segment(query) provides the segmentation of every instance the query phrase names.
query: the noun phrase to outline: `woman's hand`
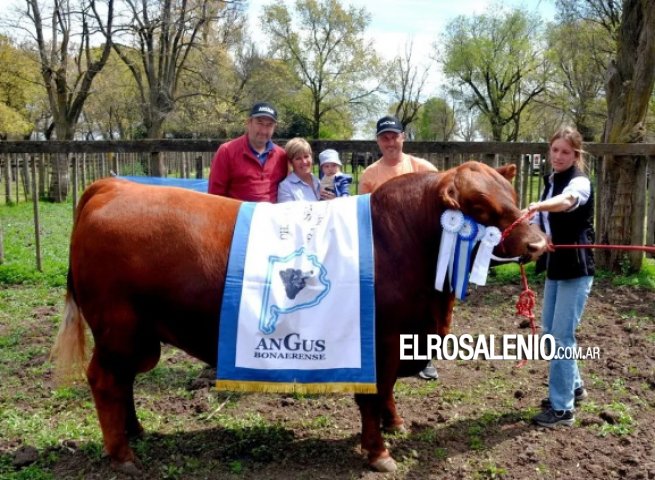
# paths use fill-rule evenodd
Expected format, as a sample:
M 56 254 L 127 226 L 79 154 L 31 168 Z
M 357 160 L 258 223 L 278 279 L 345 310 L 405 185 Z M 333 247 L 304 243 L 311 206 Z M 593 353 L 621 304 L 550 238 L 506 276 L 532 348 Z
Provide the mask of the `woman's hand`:
M 321 200 L 331 200 L 335 198 L 336 198 L 336 194 L 330 191 L 325 189 L 321 189 L 320 192 L 320 196 Z
M 549 235 L 547 235 L 547 244 L 546 251 L 549 252 L 553 252 L 555 251 L 555 247 L 552 241 L 552 237 Z

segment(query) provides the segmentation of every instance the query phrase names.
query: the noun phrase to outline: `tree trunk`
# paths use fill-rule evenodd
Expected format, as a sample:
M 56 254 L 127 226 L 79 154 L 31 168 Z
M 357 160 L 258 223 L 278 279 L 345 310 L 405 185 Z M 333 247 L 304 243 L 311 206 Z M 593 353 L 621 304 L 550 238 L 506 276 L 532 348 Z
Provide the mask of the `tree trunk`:
M 655 157 L 652 156 L 648 158 L 648 164 L 647 171 L 648 169 L 647 183 L 648 201 L 647 203 L 648 207 L 646 235 L 646 243 L 650 245 L 655 245 Z M 655 253 L 651 253 L 647 255 L 651 258 L 655 258 Z
M 639 157 L 621 156 L 614 157 L 606 156 L 603 161 L 601 182 L 603 195 L 598 204 L 601 212 L 599 233 L 600 243 L 612 245 L 643 245 L 644 239 L 645 191 L 645 160 Z M 608 270 L 618 273 L 634 272 L 640 269 L 643 256 L 643 252 L 631 252 L 627 253 L 619 251 L 599 250 L 597 257 L 599 264 Z
M 61 202 L 66 202 L 70 186 L 70 180 L 68 155 L 62 154 L 54 154 L 50 156 L 51 162 L 51 176 L 48 191 L 47 200 L 60 203 Z M 58 140 L 74 140 L 75 125 L 76 121 L 71 121 L 65 118 L 61 117 L 55 126 Z
M 51 178 L 49 188 L 48 200 L 60 203 L 66 201 L 70 184 L 69 166 L 68 155 L 66 154 L 53 154 L 51 157 L 52 170 L 51 171 Z
M 151 152 L 149 162 L 149 175 L 156 177 L 167 177 L 167 171 L 164 159 L 160 152 Z M 165 115 L 155 115 L 153 116 L 158 117 L 157 120 L 152 121 L 148 127 L 148 139 L 161 139 L 162 128 Z
M 605 126 L 604 141 L 608 143 L 643 143 L 645 132 L 644 124 L 655 79 L 655 3 L 636 0 L 624 0 L 616 59 L 608 66 L 607 89 L 608 119 Z M 599 200 L 600 211 L 598 233 L 600 242 L 619 245 L 642 245 L 644 240 L 645 195 L 645 157 L 618 157 L 605 156 L 600 174 L 602 196 Z M 640 270 L 643 258 L 643 252 L 631 252 L 626 256 L 615 251 L 599 250 L 597 256 L 599 266 L 616 273 L 629 273 Z

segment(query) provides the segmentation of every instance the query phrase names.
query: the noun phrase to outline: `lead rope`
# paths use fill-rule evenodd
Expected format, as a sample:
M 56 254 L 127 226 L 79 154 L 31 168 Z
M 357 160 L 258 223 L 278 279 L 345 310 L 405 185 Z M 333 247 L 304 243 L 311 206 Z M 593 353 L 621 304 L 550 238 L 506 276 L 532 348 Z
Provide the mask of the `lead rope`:
M 535 293 L 528 287 L 527 278 L 523 264 L 519 264 L 523 289 L 516 303 L 516 314 L 525 317 L 529 320 L 532 335 L 536 335 L 537 328 L 535 322 L 534 310 L 535 302 Z M 552 245 L 553 248 L 568 249 L 595 248 L 613 250 L 636 251 L 642 251 L 650 253 L 655 253 L 655 245 L 634 246 L 630 245 L 608 245 L 589 244 L 585 245 Z M 527 212 L 521 216 L 502 232 L 500 244 L 500 248 L 504 250 L 503 243 L 505 239 L 517 225 L 526 220 L 530 220 L 537 212 Z M 521 359 L 517 365 L 517 368 L 521 368 L 527 363 L 527 359 Z
M 529 320 L 530 324 L 531 334 L 536 336 L 537 328 L 535 322 L 535 318 L 534 311 L 536 294 L 530 289 L 528 285 L 526 272 L 523 264 L 519 264 L 522 282 L 523 290 L 519 295 L 519 297 L 516 303 L 516 311 L 517 315 L 525 317 Z M 516 366 L 517 368 L 521 368 L 527 363 L 527 359 L 521 359 Z
M 530 321 L 531 334 L 536 336 L 537 328 L 535 322 L 535 318 L 534 311 L 536 295 L 529 287 L 524 266 L 521 262 L 519 265 L 523 290 L 519 295 L 516 304 L 516 314 L 526 318 Z M 534 214 L 534 212 L 528 212 L 520 217 L 504 230 L 501 236 L 501 247 L 503 241 L 517 225 L 526 220 L 529 220 Z M 527 359 L 521 359 L 515 367 L 520 368 L 527 364 Z

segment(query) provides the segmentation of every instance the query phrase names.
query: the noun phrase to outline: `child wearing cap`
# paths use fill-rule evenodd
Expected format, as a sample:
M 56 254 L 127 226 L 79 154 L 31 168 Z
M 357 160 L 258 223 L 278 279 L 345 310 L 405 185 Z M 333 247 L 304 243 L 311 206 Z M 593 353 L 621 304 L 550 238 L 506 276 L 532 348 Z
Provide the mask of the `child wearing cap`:
M 342 163 L 336 150 L 330 149 L 326 149 L 319 154 L 319 164 L 322 176 L 320 182 L 321 190 L 332 194 L 337 197 L 349 195 L 348 186 L 352 181 L 352 177 L 341 173 L 341 169 Z

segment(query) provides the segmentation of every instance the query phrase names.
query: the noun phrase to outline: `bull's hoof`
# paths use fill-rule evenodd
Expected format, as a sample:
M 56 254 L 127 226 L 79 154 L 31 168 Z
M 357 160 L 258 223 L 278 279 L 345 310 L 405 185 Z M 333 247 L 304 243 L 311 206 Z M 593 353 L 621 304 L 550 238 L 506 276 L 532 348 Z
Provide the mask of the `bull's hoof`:
M 142 471 L 136 466 L 134 462 L 128 461 L 120 463 L 121 462 L 111 461 L 111 467 L 115 470 L 122 473 L 133 476 L 138 476 L 142 475 Z
M 390 456 L 388 456 L 379 458 L 375 461 L 370 463 L 371 468 L 378 472 L 388 473 L 389 472 L 393 472 L 397 470 L 397 465 L 394 459 Z

